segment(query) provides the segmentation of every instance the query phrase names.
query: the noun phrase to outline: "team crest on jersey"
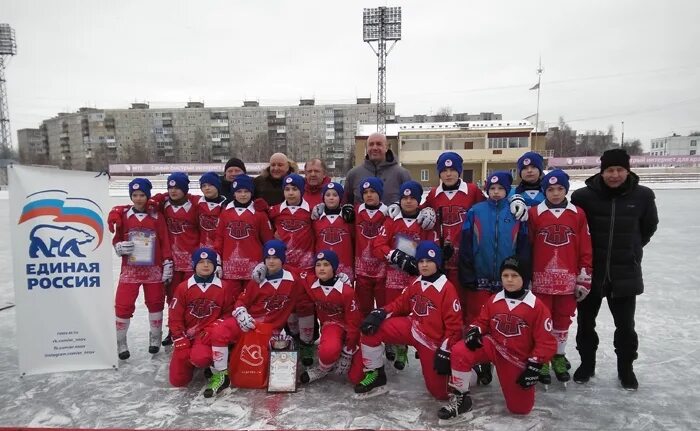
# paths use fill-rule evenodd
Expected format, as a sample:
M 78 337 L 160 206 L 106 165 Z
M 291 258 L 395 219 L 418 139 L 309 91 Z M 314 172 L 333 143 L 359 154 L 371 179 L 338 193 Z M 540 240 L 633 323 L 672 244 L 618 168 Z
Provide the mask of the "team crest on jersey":
M 267 298 L 264 302 L 266 311 L 271 312 L 282 310 L 287 303 L 288 303 L 290 299 L 288 295 L 277 294 Z
M 425 317 L 429 315 L 431 310 L 436 310 L 437 308 L 435 304 L 428 298 L 420 294 L 415 294 L 411 299 L 413 313 L 417 316 Z
M 369 239 L 373 239 L 379 235 L 379 231 L 382 226 L 382 223 L 377 221 L 374 222 L 370 221 L 363 221 L 359 223 L 361 229 L 361 233 L 365 238 Z
M 463 219 L 464 214 L 466 213 L 463 207 L 453 205 L 443 207 L 440 211 L 443 226 L 447 226 L 462 225 L 464 220 Z
M 568 226 L 564 225 L 551 225 L 545 227 L 538 232 L 538 234 L 544 236 L 544 243 L 551 246 L 558 247 L 566 245 L 570 243 L 571 237 L 575 234 L 572 228 Z
M 343 312 L 343 305 L 336 303 L 323 301 L 321 302 L 316 302 L 316 306 L 319 312 L 326 313 L 329 317 L 341 315 Z
M 291 233 L 296 232 L 306 227 L 307 223 L 305 221 L 294 219 L 285 219 L 280 221 L 280 225 L 284 231 L 291 232 Z
M 320 234 L 324 242 L 329 245 L 336 245 L 341 242 L 344 235 L 348 235 L 349 233 L 343 229 L 331 227 L 320 230 Z
M 522 335 L 522 328 L 529 326 L 523 319 L 516 315 L 504 313 L 500 313 L 493 316 L 492 320 L 495 322 L 495 329 L 501 334 L 506 337 L 514 337 Z
M 189 314 L 198 319 L 204 319 L 212 315 L 219 307 L 214 301 L 204 298 L 199 298 L 189 303 L 187 309 L 188 307 Z
M 173 234 L 182 234 L 192 225 L 186 220 L 169 217 L 166 220 L 169 232 Z
M 227 230 L 230 237 L 239 240 L 249 237 L 250 231 L 253 229 L 251 225 L 245 222 L 241 221 L 230 221 L 227 226 Z
M 218 224 L 218 220 L 219 220 L 217 216 L 208 215 L 204 214 L 200 214 L 199 219 L 199 227 L 206 231 L 212 231 L 216 230 Z

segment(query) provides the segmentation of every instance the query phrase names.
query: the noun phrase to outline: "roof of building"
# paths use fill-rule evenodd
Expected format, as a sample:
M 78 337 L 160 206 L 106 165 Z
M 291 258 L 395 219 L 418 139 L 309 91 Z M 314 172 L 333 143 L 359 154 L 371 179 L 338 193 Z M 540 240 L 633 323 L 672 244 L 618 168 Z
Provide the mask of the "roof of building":
M 472 130 L 504 130 L 517 128 L 522 129 L 533 129 L 534 127 L 532 123 L 526 120 L 494 120 L 492 121 L 459 121 L 428 123 L 408 123 L 386 124 L 386 136 L 391 137 L 396 137 L 400 132 L 421 131 L 435 131 L 442 130 L 449 131 Z M 356 136 L 368 136 L 377 131 L 377 124 L 360 124 L 358 128 Z

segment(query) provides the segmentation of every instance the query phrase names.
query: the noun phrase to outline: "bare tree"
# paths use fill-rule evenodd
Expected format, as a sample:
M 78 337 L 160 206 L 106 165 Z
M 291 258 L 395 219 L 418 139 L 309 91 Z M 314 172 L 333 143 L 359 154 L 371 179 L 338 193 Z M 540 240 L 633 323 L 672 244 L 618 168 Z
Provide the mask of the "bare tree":
M 642 155 L 643 153 L 643 149 L 641 141 L 639 139 L 635 139 L 630 142 L 631 141 L 626 141 L 622 146 L 622 148 L 626 150 L 630 155 Z
M 563 117 L 559 117 L 559 126 L 551 130 L 546 137 L 546 149 L 553 151 L 554 156 L 559 157 L 563 157 L 575 155 L 577 149 L 575 131 L 573 131 L 569 125 L 565 122 Z
M 435 115 L 433 115 L 433 120 L 436 122 L 444 122 L 451 121 L 452 119 L 452 109 L 448 106 L 444 106 L 439 109 Z

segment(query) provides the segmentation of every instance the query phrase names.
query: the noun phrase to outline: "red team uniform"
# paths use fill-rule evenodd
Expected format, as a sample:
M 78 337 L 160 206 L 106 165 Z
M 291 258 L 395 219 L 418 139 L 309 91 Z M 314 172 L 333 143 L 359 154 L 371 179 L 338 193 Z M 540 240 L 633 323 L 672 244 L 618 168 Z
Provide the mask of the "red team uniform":
M 376 209 L 369 209 L 364 203 L 356 206 L 355 227 L 355 288 L 360 310 L 364 316 L 375 308 L 375 298 L 377 308 L 386 305 L 385 295 L 386 273 L 387 262 L 385 256 L 378 257 L 374 255 L 375 243 L 386 218 L 387 208 L 383 203 Z
M 217 229 L 225 200 L 224 196 L 219 196 L 218 201 L 209 201 L 203 196 L 198 199 L 197 208 L 198 228 L 200 237 L 199 242 L 199 247 L 215 248 L 217 233 Z M 217 250 L 220 254 L 220 250 Z
M 324 212 L 319 219 L 313 222 L 313 227 L 315 235 L 315 251 L 319 252 L 323 250 L 331 250 L 336 253 L 339 259 L 339 264 L 338 271 L 345 274 L 349 277 L 351 285 L 354 280 L 353 259 L 354 252 L 353 247 L 353 242 L 354 230 L 352 224 L 346 222 L 340 214 L 328 214 Z
M 187 195 L 186 201 L 181 205 L 174 205 L 170 200 L 166 200 L 163 204 L 163 212 L 170 236 L 170 242 L 172 249 L 174 268 L 173 278 L 170 286 L 176 286 L 183 281 L 191 277 L 194 271 L 192 265 L 191 257 L 194 250 L 199 247 L 200 239 L 198 213 L 197 209 L 199 198 L 198 196 Z M 172 288 L 166 290 L 166 293 L 172 294 Z
M 272 207 L 269 212 L 269 217 L 275 229 L 276 236 L 287 245 L 287 264 L 303 270 L 312 268 L 314 259 L 315 244 L 310 209 L 308 203 L 302 199 L 300 206 L 288 206 L 286 201 Z

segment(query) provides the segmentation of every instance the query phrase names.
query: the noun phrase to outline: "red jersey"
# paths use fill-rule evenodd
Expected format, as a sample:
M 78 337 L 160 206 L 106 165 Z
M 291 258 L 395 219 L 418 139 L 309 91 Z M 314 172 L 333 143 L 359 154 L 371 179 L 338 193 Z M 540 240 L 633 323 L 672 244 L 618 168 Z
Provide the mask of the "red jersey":
M 414 338 L 430 349 L 435 350 L 446 341 L 448 348 L 462 339 L 463 323 L 460 302 L 456 289 L 443 273 L 433 282 L 427 281 L 420 277 L 416 279 L 391 303 L 383 309 L 394 316 L 409 316 L 412 323 L 411 331 Z
M 221 213 L 216 236 L 215 248 L 222 259 L 223 279 L 230 279 L 245 280 L 250 279 L 253 268 L 262 261 L 262 247 L 265 242 L 273 238 L 272 228 L 265 212 L 256 211 L 252 202 L 246 207 L 237 207 L 231 201 Z
M 314 261 L 314 235 L 309 205 L 303 198 L 300 206 L 288 206 L 286 201 L 272 207 L 269 212 L 270 219 L 275 229 L 277 237 L 287 244 L 286 258 L 286 262 L 291 265 L 300 269 L 309 269 L 313 267 Z
M 503 289 L 485 303 L 481 310 L 480 315 L 471 326 L 478 326 L 482 334 L 490 337 L 496 349 L 502 357 L 518 367 L 523 368 L 527 360 L 531 359 L 538 363 L 548 363 L 557 350 L 557 341 L 551 333 L 552 327 L 552 322 L 548 308 L 529 290 L 522 300 L 506 298 Z
M 581 208 L 570 203 L 564 208 L 548 208 L 545 201 L 529 209 L 528 222 L 528 233 L 532 246 L 533 266 L 532 291 L 536 294 L 562 295 L 573 294 L 576 283 L 576 278 L 582 268 L 587 270 L 587 274 L 592 274 L 592 251 L 591 238 L 585 214 Z
M 375 257 L 388 261 L 392 250 L 398 249 L 412 256 L 415 256 L 416 247 L 420 241 L 425 240 L 436 242 L 437 238 L 434 230 L 425 230 L 417 223 L 415 218 L 405 218 L 401 213 L 393 219 L 386 218 L 382 227 L 379 235 L 375 242 L 373 252 Z M 387 277 L 386 287 L 390 289 L 403 289 L 413 282 L 414 277 L 408 274 L 394 265 L 387 265 L 386 273 Z
M 124 206 L 121 215 L 121 227 L 114 235 L 113 244 L 123 241 L 136 241 L 138 247 L 148 252 L 122 256 L 121 271 L 119 281 L 125 283 L 153 283 L 162 282 L 162 265 L 164 260 L 171 259 L 171 249 L 166 224 L 162 215 L 156 212 L 148 213 L 136 213 L 131 206 Z
M 331 286 L 321 285 L 316 276 L 308 276 L 304 284 L 306 295 L 311 301 L 316 310 L 316 314 L 320 321 L 321 325 L 337 325 L 343 328 L 346 332 L 345 346 L 350 350 L 354 351 L 358 345 L 360 336 L 359 329 L 363 317 L 358 308 L 354 290 L 350 284 L 345 284 L 338 280 Z
M 173 338 L 179 338 L 185 336 L 191 339 L 200 331 L 219 318 L 230 314 L 233 310 L 234 299 L 233 292 L 225 287 L 221 280 L 216 277 L 209 283 L 197 283 L 193 276 L 178 285 L 175 290 L 168 315 L 168 326 Z
M 199 246 L 200 238 L 198 226 L 199 225 L 197 208 L 199 197 L 188 195 L 183 205 L 175 205 L 169 200 L 165 201 L 163 205 L 163 212 L 170 236 L 170 241 L 175 271 L 188 272 L 193 272 L 192 261 L 192 254 Z
M 271 323 L 275 328 L 280 329 L 284 327 L 290 314 L 303 294 L 303 287 L 299 280 L 290 272 L 284 269 L 282 278 L 270 280 L 265 279 L 259 284 L 252 279 L 248 284 L 236 302 L 234 310 L 241 306 L 245 307 L 250 315 L 258 322 Z M 297 307 L 297 314 L 302 315 L 312 314 L 308 310 L 304 310 Z
M 315 251 L 330 250 L 337 254 L 339 261 L 339 266 L 337 272 L 345 273 L 352 280 L 354 280 L 353 262 L 354 258 L 353 247 L 353 226 L 345 221 L 341 215 L 327 214 L 324 213 L 319 219 L 313 222 L 313 227 L 315 235 Z
M 461 238 L 462 226 L 466 218 L 466 212 L 475 204 L 487 200 L 482 192 L 475 184 L 466 182 L 461 179 L 459 187 L 455 190 L 443 190 L 442 183 L 438 186 L 431 189 L 426 198 L 426 200 L 422 207 L 431 207 L 436 213 L 439 224 L 435 229 L 444 243 L 450 243 L 454 248 L 454 254 L 449 260 L 445 262 L 445 269 L 450 270 L 457 270 L 458 266 L 459 247 Z
M 361 276 L 380 279 L 386 277 L 386 259 L 383 255 L 381 258 L 374 256 L 373 251 L 375 247 L 375 240 L 378 236 L 386 218 L 387 206 L 383 204 L 376 210 L 368 209 L 364 203 L 356 205 L 355 234 L 355 274 Z
M 215 248 L 215 243 L 217 232 L 217 228 L 220 214 L 223 210 L 223 205 L 226 199 L 220 195 L 218 201 L 213 202 L 207 201 L 205 197 L 203 196 L 199 198 L 197 205 L 198 227 L 200 236 L 199 245 L 201 247 Z

